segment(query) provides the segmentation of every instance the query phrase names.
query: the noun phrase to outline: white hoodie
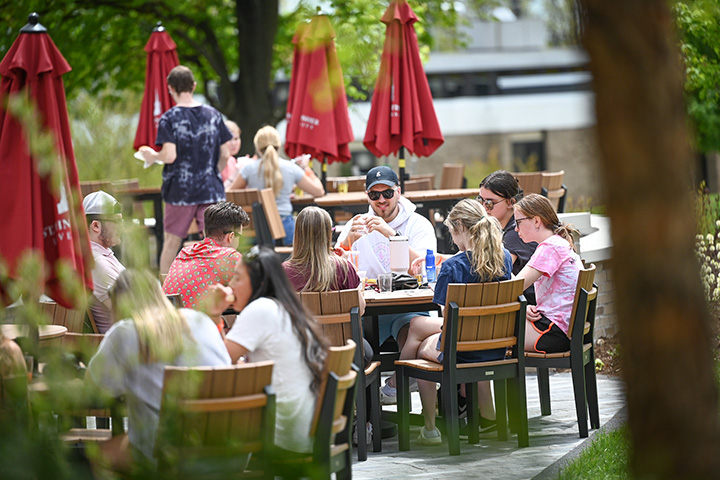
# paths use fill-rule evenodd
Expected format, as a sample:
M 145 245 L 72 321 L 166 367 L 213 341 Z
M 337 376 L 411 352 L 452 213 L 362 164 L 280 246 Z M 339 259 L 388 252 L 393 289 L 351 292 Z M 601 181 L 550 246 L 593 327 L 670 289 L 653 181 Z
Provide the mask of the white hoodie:
M 409 247 L 423 254 L 429 249 L 436 253 L 437 245 L 434 229 L 430 221 L 421 215 L 415 212 L 416 206 L 404 197 L 400 197 L 398 204 L 399 211 L 395 218 L 387 224 L 394 229 L 409 238 Z M 370 232 L 357 240 L 352 246 L 352 250 L 360 252 L 359 259 L 359 271 L 367 271 L 367 278 L 377 278 L 378 273 L 390 272 L 389 239 L 379 232 Z M 342 242 L 347 237 L 353 222 L 348 222 L 344 227 L 337 241 Z M 370 206 L 368 215 L 376 215 Z

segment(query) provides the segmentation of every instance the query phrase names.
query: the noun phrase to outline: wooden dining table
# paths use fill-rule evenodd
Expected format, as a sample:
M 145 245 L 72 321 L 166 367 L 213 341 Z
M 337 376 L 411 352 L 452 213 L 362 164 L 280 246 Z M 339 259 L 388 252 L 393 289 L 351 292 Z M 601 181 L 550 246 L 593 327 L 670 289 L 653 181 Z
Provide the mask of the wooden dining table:
M 65 326 L 57 325 L 42 325 L 38 327 L 38 337 L 41 345 L 49 343 L 53 340 L 61 338 L 66 334 L 68 330 Z M 4 324 L 0 326 L 3 336 L 12 340 L 21 337 L 28 337 L 29 328 L 28 325 L 8 324 Z
M 395 370 L 394 362 L 398 357 L 398 352 L 380 352 L 378 320 L 378 315 L 414 312 L 435 311 L 440 312 L 440 306 L 432 302 L 434 291 L 425 287 L 415 289 L 397 290 L 390 292 L 377 292 L 373 290 L 365 290 L 363 295 L 366 303 L 365 311 L 363 317 L 363 324 L 364 336 L 374 350 L 374 360 L 381 361 L 381 371 Z

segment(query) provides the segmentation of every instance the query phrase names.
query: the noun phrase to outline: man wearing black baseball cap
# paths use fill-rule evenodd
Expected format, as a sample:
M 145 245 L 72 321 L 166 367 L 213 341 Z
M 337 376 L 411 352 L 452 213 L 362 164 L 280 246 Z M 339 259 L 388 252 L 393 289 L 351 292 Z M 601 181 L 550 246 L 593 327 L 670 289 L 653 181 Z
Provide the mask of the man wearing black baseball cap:
M 367 278 L 376 278 L 379 273 L 390 272 L 389 238 L 396 235 L 408 236 L 410 263 L 415 259 L 426 254 L 427 250 L 437 251 L 437 242 L 433 227 L 429 220 L 416 212 L 416 206 L 401 195 L 398 177 L 392 169 L 386 166 L 379 166 L 371 169 L 366 175 L 366 192 L 368 197 L 369 207 L 367 214 L 358 215 L 346 224 L 338 239 L 338 243 L 344 248 L 359 252 L 359 271 L 367 271 Z M 393 336 L 401 348 L 401 358 L 414 358 L 415 351 L 409 353 L 408 357 L 403 356 L 402 348 L 404 347 L 408 326 L 412 319 L 419 316 L 429 317 L 428 311 L 378 316 L 379 340 L 381 345 L 388 337 Z M 381 390 L 383 403 L 394 403 L 395 394 L 393 386 L 386 384 Z

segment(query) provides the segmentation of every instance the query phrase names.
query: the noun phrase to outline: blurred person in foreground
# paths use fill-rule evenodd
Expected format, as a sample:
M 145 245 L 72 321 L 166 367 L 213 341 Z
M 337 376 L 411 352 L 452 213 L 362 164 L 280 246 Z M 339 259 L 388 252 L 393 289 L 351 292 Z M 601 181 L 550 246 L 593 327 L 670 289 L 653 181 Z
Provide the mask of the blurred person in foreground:
M 108 292 L 125 268 L 110 248 L 120 244 L 121 240 L 119 235 L 122 218 L 122 209 L 120 204 L 114 197 L 101 190 L 88 194 L 83 201 L 83 207 L 87 220 L 89 238 L 95 264 L 92 271 L 93 283 L 93 295 L 90 299 L 89 307 L 99 333 L 104 334 L 113 325 L 112 308 Z
M 126 469 L 131 462 L 154 464 L 153 449 L 157 431 L 162 394 L 165 366 L 230 366 L 230 358 L 221 336 L 209 316 L 195 310 L 174 308 L 164 294 L 156 277 L 146 271 L 127 269 L 119 276 L 110 293 L 116 323 L 109 330 L 88 365 L 85 379 L 89 386 L 111 397 L 126 396 L 129 434 L 115 436 L 108 442 L 101 443 L 102 458 L 111 458 L 114 469 Z
M 167 78 L 169 92 L 176 104 L 160 117 L 155 144 L 162 148 L 158 153 L 148 146 L 143 146 L 138 150 L 148 164 L 158 161 L 164 164 L 163 171 L 162 196 L 165 203 L 165 216 L 163 221 L 164 239 L 160 262 L 160 273 L 167 273 L 188 232 L 194 218 L 200 231 L 204 230 L 203 212 L 209 205 L 225 200 L 225 191 L 219 169 L 220 162 L 228 158 L 228 142 L 232 139 L 232 135 L 226 126 L 220 113 L 212 107 L 200 104 L 193 97 L 196 85 L 192 72 L 187 66 L 177 66 L 171 70 Z
M 276 420 L 275 443 L 283 458 L 292 458 L 294 453 L 308 453 L 312 451 L 312 440 L 310 430 L 327 350 L 327 344 L 319 328 L 303 305 L 284 272 L 276 253 L 272 250 L 255 246 L 236 264 L 235 275 L 228 288 L 217 284 L 208 298 L 208 311 L 217 317 L 223 311 L 231 306 L 240 313 L 224 341 L 233 363 L 239 361 L 255 362 L 269 360 L 274 362 L 272 385 L 276 395 Z
M 179 294 L 184 307 L 189 308 L 197 307 L 211 285 L 218 283 L 227 286 L 234 273 L 234 268 L 241 255 L 237 250 L 243 227 L 249 225 L 250 219 L 247 213 L 239 206 L 233 203 L 223 201 L 208 207 L 204 213 L 204 240 L 183 248 L 172 263 L 163 284 L 163 289 L 166 294 Z
M 284 245 L 288 246 L 292 244 L 294 235 L 295 223 L 291 201 L 291 195 L 296 185 L 305 192 L 315 197 L 324 195 L 325 191 L 320 180 L 308 165 L 309 158 L 304 158 L 296 162 L 281 158 L 279 154 L 281 147 L 280 135 L 274 127 L 266 126 L 259 129 L 254 138 L 254 144 L 259 160 L 246 165 L 231 186 L 231 189 L 255 188 L 259 190 L 271 188 L 275 195 L 277 206 L 286 234 Z

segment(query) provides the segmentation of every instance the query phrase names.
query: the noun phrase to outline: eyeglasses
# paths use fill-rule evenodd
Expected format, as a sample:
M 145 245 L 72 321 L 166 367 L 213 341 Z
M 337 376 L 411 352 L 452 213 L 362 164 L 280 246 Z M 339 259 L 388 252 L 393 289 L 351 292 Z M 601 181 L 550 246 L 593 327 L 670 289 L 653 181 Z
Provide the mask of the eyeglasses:
M 491 199 L 485 199 L 481 196 L 479 194 L 476 198 L 476 200 L 482 204 L 486 210 L 487 211 L 489 212 L 493 210 L 494 206 L 502 202 L 507 199 L 502 199 L 495 202 Z
M 395 193 L 395 189 L 386 189 L 388 190 L 380 191 L 368 191 L 367 194 L 370 200 L 375 201 L 376 201 L 380 198 L 381 194 L 385 199 L 392 199 Z
M 519 227 L 520 223 L 525 220 L 531 219 L 531 217 L 524 217 L 520 218 L 515 218 L 516 225 Z

